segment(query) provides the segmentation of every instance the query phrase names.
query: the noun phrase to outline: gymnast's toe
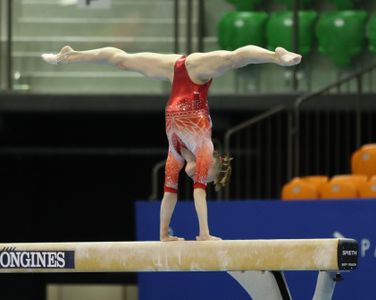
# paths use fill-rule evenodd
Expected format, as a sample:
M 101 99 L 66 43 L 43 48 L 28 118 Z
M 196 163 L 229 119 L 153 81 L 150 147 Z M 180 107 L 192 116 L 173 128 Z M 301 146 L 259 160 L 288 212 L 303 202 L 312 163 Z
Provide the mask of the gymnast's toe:
M 43 59 L 45 61 L 50 64 L 58 64 L 57 55 L 50 53 L 44 53 L 46 54 L 42 54 L 41 56 Z

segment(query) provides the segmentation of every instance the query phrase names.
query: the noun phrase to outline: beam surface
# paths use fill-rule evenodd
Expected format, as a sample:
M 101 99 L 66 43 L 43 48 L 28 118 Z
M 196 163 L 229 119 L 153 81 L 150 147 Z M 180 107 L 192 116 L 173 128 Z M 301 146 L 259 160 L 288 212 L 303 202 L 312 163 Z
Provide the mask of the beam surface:
M 209 241 L 157 242 L 87 242 L 65 243 L 26 243 L 0 244 L 0 273 L 33 272 L 132 272 L 155 271 L 232 271 L 255 270 L 327 270 L 331 271 L 355 269 L 357 260 L 357 241 L 349 239 L 284 239 L 279 240 L 231 240 Z

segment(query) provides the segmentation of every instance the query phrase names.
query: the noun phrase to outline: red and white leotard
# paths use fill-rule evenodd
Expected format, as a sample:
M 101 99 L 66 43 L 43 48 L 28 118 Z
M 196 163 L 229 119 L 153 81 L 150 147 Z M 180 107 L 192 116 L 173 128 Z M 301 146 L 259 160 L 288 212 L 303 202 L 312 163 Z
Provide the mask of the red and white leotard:
M 211 83 L 211 80 L 202 85 L 192 82 L 189 76 L 185 65 L 186 57 L 184 55 L 176 61 L 174 68 L 174 74 L 171 94 L 165 110 L 166 114 L 166 132 L 169 144 L 169 148 L 165 171 L 165 185 L 164 190 L 168 192 L 177 192 L 179 174 L 185 163 L 180 151 L 183 146 L 194 154 L 196 159 L 196 168 L 194 178 L 194 188 L 205 188 L 208 171 L 212 163 L 213 147 L 211 137 L 212 127 L 207 100 L 208 89 Z

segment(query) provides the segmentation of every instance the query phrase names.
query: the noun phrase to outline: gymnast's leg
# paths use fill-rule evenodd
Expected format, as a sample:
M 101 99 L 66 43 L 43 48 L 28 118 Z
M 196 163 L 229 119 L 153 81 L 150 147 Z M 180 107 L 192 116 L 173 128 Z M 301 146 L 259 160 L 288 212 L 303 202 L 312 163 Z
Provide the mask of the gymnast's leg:
M 173 150 L 170 149 L 169 151 L 165 169 L 165 179 L 164 194 L 161 205 L 160 214 L 160 241 L 174 241 L 183 240 L 185 239 L 169 235 L 169 227 L 171 219 L 177 200 L 177 191 L 179 174 L 184 165 L 184 160 L 177 155 L 172 153 Z
M 133 71 L 140 73 L 149 78 L 159 80 L 167 80 L 172 81 L 173 77 L 174 65 L 176 61 L 181 55 L 175 54 L 161 54 L 149 52 L 143 52 L 131 54 L 114 47 L 106 47 L 83 51 L 77 51 L 69 46 L 64 46 L 58 54 L 52 54 L 50 53 L 42 54 L 42 58 L 48 63 L 53 64 L 63 64 L 86 63 L 106 64 L 114 66 L 122 70 Z
M 248 46 L 241 47 L 232 51 L 219 50 L 203 53 L 192 53 L 187 57 L 186 64 L 190 77 L 195 81 L 203 83 L 212 78 L 215 78 L 230 70 L 240 68 L 250 64 L 273 63 L 283 66 L 292 66 L 301 62 L 301 55 L 287 51 L 285 48 L 277 47 L 274 52 L 254 45 L 246 45 Z
M 122 54 L 126 54 L 126 52 L 120 49 L 113 47 L 106 47 L 95 49 L 83 51 L 77 51 L 69 46 L 64 46 L 58 54 L 43 54 L 42 56 L 45 61 L 52 64 L 63 64 L 86 63 L 96 63 L 113 64 L 116 62 L 114 59 L 117 55 Z

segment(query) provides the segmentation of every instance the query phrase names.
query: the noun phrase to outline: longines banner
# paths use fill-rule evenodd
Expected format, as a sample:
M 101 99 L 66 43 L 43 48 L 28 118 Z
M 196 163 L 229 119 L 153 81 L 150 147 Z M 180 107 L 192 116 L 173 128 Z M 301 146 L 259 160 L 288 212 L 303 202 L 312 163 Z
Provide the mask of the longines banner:
M 351 299 L 372 300 L 376 299 L 376 200 L 358 200 L 328 201 L 324 200 L 287 202 L 279 201 L 231 201 L 209 202 L 208 209 L 211 233 L 225 239 L 256 239 L 321 238 L 342 237 L 355 238 L 359 244 L 359 256 L 358 267 L 356 271 L 343 273 L 344 280 L 337 283 L 334 291 L 333 300 L 344 300 Z M 243 300 L 250 298 L 236 281 L 224 272 L 181 273 L 142 273 L 137 276 L 140 289 L 139 300 L 154 299 L 186 299 L 205 300 L 210 299 L 223 300 L 232 299 Z M 136 211 L 137 239 L 142 240 L 159 240 L 159 203 L 145 202 L 137 202 Z M 172 220 L 171 233 L 193 241 L 198 232 L 197 218 L 193 203 L 185 201 L 178 204 Z M 294 272 L 290 271 L 285 274 L 293 299 L 312 299 L 318 272 Z M 169 289 L 159 289 L 167 284 Z
M 74 269 L 75 265 L 74 258 L 74 251 L 18 251 L 17 248 L 5 248 L 0 251 L 0 269 L 15 269 L 19 268 L 36 269 Z

